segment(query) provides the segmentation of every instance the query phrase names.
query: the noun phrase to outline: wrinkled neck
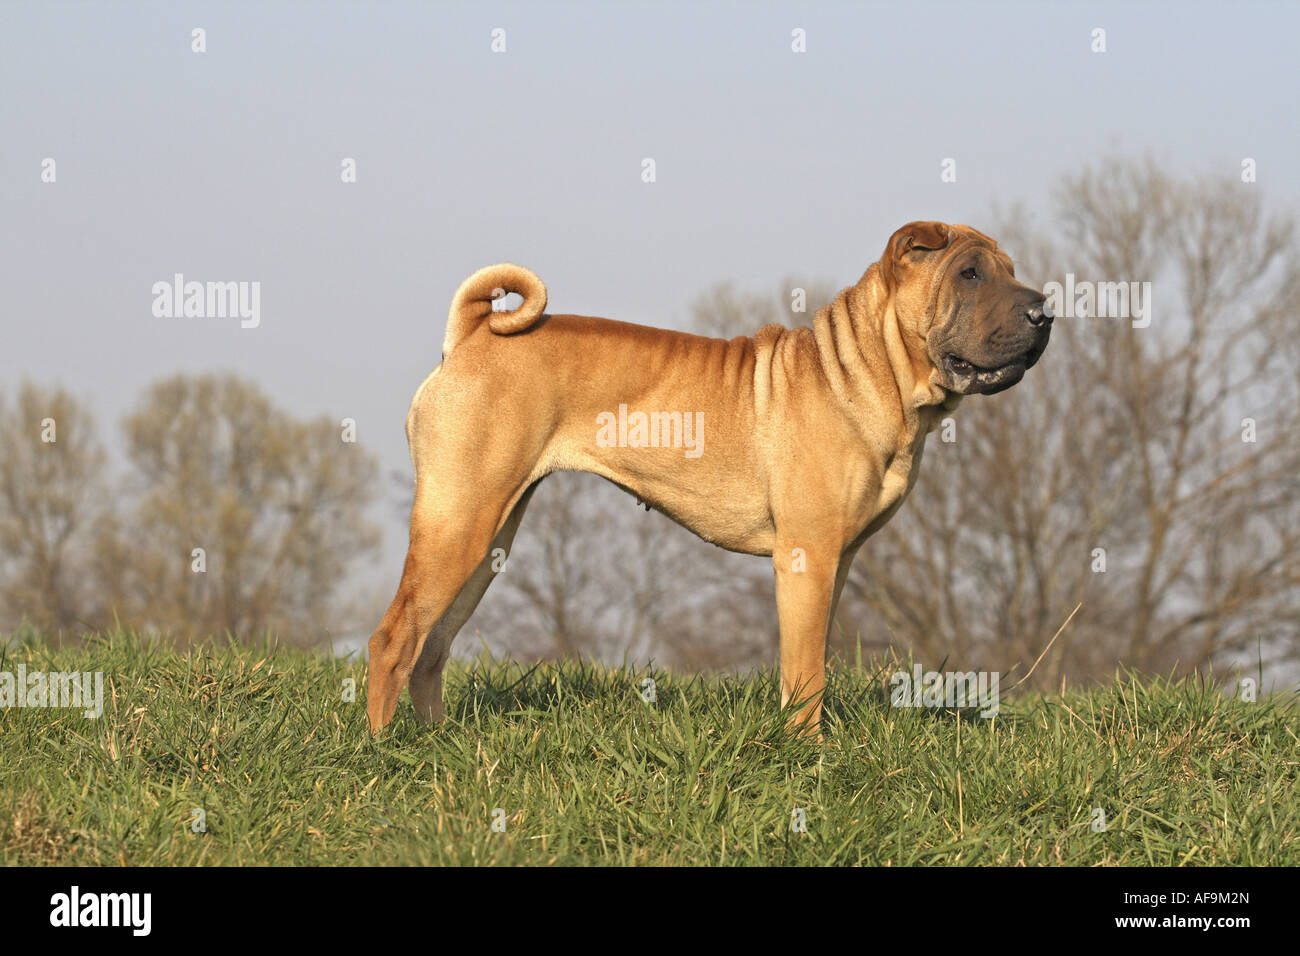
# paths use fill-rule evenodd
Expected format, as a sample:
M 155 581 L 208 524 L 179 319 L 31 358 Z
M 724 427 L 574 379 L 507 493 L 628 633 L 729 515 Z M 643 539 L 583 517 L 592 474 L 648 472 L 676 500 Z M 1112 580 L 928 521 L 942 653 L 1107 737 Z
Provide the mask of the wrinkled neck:
M 929 357 L 924 339 L 917 330 L 900 321 L 879 271 L 879 265 L 872 265 L 854 291 L 860 291 L 864 316 L 863 323 L 882 344 L 898 389 L 899 399 L 906 415 L 927 407 L 941 405 L 947 408 L 954 408 L 961 396 L 942 387 L 938 381 L 938 374 Z M 863 347 L 868 348 L 871 343 L 863 341 Z

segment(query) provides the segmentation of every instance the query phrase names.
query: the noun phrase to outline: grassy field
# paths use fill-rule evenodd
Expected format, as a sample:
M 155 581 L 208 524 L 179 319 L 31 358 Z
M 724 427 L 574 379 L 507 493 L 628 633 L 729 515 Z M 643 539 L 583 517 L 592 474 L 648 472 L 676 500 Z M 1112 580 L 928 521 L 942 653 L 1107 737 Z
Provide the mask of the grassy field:
M 0 671 L 103 671 L 104 713 L 94 721 L 71 709 L 0 709 L 0 863 L 137 865 L 356 864 L 1022 864 L 1117 865 L 1300 864 L 1300 726 L 1292 701 L 1272 697 L 1253 704 L 1225 698 L 1208 681 L 1121 680 L 1098 690 L 1012 697 L 992 721 L 944 711 L 890 708 L 883 671 L 843 666 L 832 672 L 826 740 L 820 745 L 786 735 L 773 676 L 698 677 L 570 664 L 530 668 L 484 660 L 448 670 L 448 722 L 435 730 L 417 725 L 405 697 L 392 730 L 373 742 L 365 729 L 364 664 L 266 648 L 203 649 L 181 654 L 120 635 L 57 651 L 28 643 L 5 651 Z M 656 680 L 656 703 L 640 697 L 646 675 Z M 1105 812 L 1105 831 L 1094 833 L 1095 807 Z M 356 701 L 343 700 L 348 677 L 356 681 Z

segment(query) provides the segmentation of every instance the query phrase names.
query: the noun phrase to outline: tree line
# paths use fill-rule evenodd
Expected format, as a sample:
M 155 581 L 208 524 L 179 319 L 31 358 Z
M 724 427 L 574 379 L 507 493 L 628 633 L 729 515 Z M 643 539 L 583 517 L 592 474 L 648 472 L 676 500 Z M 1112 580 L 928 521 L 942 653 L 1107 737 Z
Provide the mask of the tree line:
M 1300 657 L 1300 338 L 1291 306 L 1300 291 L 1300 253 L 1287 211 L 1271 211 L 1253 185 L 1228 177 L 1175 178 L 1152 162 L 1109 158 L 1060 181 L 1044 225 L 1017 206 L 977 224 L 1012 254 L 1020 279 L 1042 288 L 1109 288 L 1108 314 L 1080 298 L 1058 317 L 1046 356 L 1016 387 L 996 396 L 969 398 L 928 442 L 917 486 L 899 514 L 860 551 L 834 623 L 832 654 L 911 653 L 927 665 L 1003 671 L 1034 660 L 1077 604 L 1081 609 L 1034 677 L 1042 685 L 1105 678 L 1121 665 L 1159 673 L 1230 664 L 1255 653 L 1274 664 Z M 0 412 L 0 628 L 25 619 L 40 628 L 71 633 L 119 624 L 182 637 L 274 634 L 298 644 L 370 629 L 383 606 L 358 604 L 348 576 L 380 539 L 365 511 L 378 493 L 375 460 L 331 419 L 299 421 L 276 409 L 256 385 L 228 374 L 168 378 L 149 387 L 123 424 L 127 476 L 111 478 L 90 411 L 64 390 L 25 385 Z M 773 662 L 778 644 L 770 562 L 714 549 L 593 475 L 559 474 L 545 480 L 534 499 L 512 553 L 457 645 L 462 653 L 482 646 L 523 659 L 574 655 L 648 660 L 688 669 L 737 668 Z M 726 337 L 752 333 L 767 323 L 805 324 L 837 288 L 821 279 L 790 277 L 770 296 L 716 286 L 696 301 L 686 324 L 691 330 Z M 1143 315 L 1113 314 L 1119 285 L 1144 290 Z M 405 522 L 412 478 L 403 472 L 394 516 Z M 880 250 L 864 250 L 863 269 Z

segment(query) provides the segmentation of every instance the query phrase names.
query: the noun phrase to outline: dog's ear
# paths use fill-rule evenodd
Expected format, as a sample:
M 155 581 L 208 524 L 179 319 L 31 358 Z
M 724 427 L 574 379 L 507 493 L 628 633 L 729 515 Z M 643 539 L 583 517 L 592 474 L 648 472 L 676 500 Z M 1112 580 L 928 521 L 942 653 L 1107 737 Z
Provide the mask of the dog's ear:
M 916 221 L 908 224 L 896 231 L 890 239 L 886 251 L 886 258 L 891 262 L 896 262 L 911 251 L 929 251 L 943 249 L 948 245 L 950 234 L 949 228 L 945 223 L 934 221 Z
M 934 221 L 916 221 L 903 226 L 891 236 L 881 260 L 881 272 L 887 284 L 892 288 L 897 282 L 896 268 L 912 254 L 943 249 L 948 245 L 950 238 L 950 229 L 945 223 Z

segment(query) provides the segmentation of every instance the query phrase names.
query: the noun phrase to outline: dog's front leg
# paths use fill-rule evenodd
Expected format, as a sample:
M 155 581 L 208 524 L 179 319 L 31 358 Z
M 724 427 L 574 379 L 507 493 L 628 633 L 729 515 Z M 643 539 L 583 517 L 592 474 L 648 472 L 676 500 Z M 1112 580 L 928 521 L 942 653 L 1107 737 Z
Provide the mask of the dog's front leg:
M 802 732 L 809 735 L 818 733 L 825 680 L 826 638 L 840 560 L 839 548 L 818 548 L 805 543 L 801 545 L 788 544 L 773 550 L 773 557 L 780 636 L 782 707 L 795 702 L 799 707 L 789 722 L 792 727 L 802 724 Z

